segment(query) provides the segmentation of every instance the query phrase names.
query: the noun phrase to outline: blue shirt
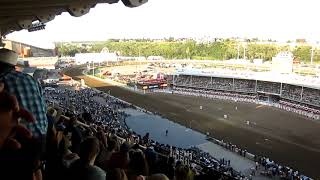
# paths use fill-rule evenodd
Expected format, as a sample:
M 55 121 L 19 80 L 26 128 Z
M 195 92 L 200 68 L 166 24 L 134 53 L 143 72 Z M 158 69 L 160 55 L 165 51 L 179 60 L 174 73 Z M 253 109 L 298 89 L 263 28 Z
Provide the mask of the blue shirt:
M 38 82 L 30 75 L 15 71 L 13 68 L 12 70 L 4 74 L 3 77 L 0 73 L 1 80 L 5 85 L 5 90 L 9 93 L 16 96 L 20 106 L 25 109 L 33 115 L 36 121 L 33 123 L 24 122 L 26 121 L 21 119 L 21 123 L 25 125 L 32 133 L 34 137 L 39 137 L 47 133 L 48 122 L 46 114 L 47 110 L 46 104 L 44 98 L 42 89 Z

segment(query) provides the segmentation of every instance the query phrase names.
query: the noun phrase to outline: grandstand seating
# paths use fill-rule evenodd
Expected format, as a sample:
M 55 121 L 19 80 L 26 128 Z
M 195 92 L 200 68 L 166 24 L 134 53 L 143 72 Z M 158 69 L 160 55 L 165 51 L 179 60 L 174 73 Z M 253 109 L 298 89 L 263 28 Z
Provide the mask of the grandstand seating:
M 210 84 L 211 86 L 211 78 L 209 77 L 204 77 L 192 76 L 192 87 L 207 88 Z
M 281 97 L 292 100 L 297 101 L 301 101 L 302 96 L 301 92 L 302 94 L 302 88 L 301 86 L 297 86 L 288 84 L 283 84 L 282 86 Z
M 309 88 L 303 88 L 302 101 L 302 102 L 313 105 L 318 106 L 320 106 L 320 90 Z
M 239 92 L 254 93 L 256 91 L 255 86 L 256 88 L 255 84 L 256 86 L 256 81 L 252 80 L 236 79 L 234 81 L 234 91 Z
M 215 90 L 218 91 L 233 92 L 251 94 L 262 94 L 266 96 L 270 95 L 289 100 L 292 100 L 301 103 L 303 103 L 320 108 L 320 90 L 314 88 L 291 84 L 277 82 L 263 81 L 251 79 L 242 79 L 236 78 L 218 77 L 204 76 L 196 75 L 198 76 L 182 74 L 174 77 L 174 81 L 170 81 L 171 84 L 177 87 L 187 87 L 199 89 Z M 271 98 L 273 101 L 277 99 Z
M 220 78 L 212 77 L 212 82 L 211 86 L 208 87 L 208 89 L 214 89 L 219 90 L 232 91 L 233 89 L 233 80 L 228 78 Z
M 276 94 L 280 95 L 280 91 L 281 83 L 275 82 L 259 81 L 257 81 L 257 92 L 267 93 Z

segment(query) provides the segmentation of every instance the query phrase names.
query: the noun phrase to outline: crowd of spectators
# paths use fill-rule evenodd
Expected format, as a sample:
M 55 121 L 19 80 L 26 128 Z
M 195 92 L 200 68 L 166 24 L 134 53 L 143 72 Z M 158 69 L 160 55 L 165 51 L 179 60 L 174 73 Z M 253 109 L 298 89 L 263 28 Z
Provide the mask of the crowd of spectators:
M 147 160 L 149 172 L 160 173 L 165 173 L 172 180 L 174 172 L 169 173 L 165 171 L 160 170 L 169 165 L 173 166 L 181 165 L 184 172 L 188 169 L 188 176 L 201 177 L 224 176 L 229 178 L 234 177 L 244 177 L 229 166 L 225 164 L 220 164 L 220 162 L 208 154 L 196 148 L 188 149 L 183 149 L 158 143 L 150 139 L 148 134 L 142 137 L 126 127 L 124 119 L 127 116 L 121 111 L 116 111 L 122 108 L 127 107 L 128 105 L 101 93 L 96 92 L 90 89 L 85 89 L 78 92 L 76 91 L 65 89 L 59 89 L 57 90 L 48 90 L 46 93 L 47 99 L 54 104 L 62 106 L 67 106 L 63 103 L 67 100 L 63 97 L 67 95 L 69 103 L 75 105 L 79 105 L 73 109 L 77 109 L 74 114 L 81 114 L 80 109 L 84 109 L 92 115 L 90 122 L 98 122 L 100 127 L 104 127 L 103 129 L 107 129 L 110 136 L 111 129 L 116 130 L 111 135 L 116 136 L 124 140 L 133 147 L 135 145 L 131 143 L 136 143 L 145 147 L 147 147 L 144 152 L 146 157 L 152 158 Z M 106 98 L 108 107 L 104 107 L 101 103 L 96 102 L 96 97 Z M 103 121 L 103 115 L 107 115 L 107 121 Z M 150 152 L 156 152 L 157 156 L 153 155 L 150 155 Z M 83 102 L 72 103 L 80 100 Z M 98 127 L 94 123 L 92 127 Z M 86 121 L 82 122 L 86 124 Z M 155 167 L 159 167 L 159 170 Z
M 61 106 L 66 107 L 65 101 L 75 106 L 72 114 L 77 115 L 81 122 L 90 128 L 93 131 L 88 134 L 97 136 L 97 133 L 102 131 L 106 136 L 106 142 L 112 142 L 110 137 L 117 137 L 127 144 L 127 148 L 129 153 L 129 165 L 128 167 L 121 163 L 115 166 L 122 168 L 127 174 L 129 179 L 128 172 L 132 172 L 128 168 L 132 159 L 130 156 L 130 149 L 140 149 L 138 153 L 142 153 L 145 158 L 146 163 L 142 164 L 142 157 L 137 156 L 137 162 L 141 167 L 133 166 L 138 170 L 134 170 L 143 174 L 156 174 L 161 173 L 166 175 L 169 179 L 174 179 L 175 175 L 175 171 L 181 170 L 181 176 L 188 176 L 188 178 L 182 178 L 185 179 L 205 177 L 209 178 L 213 176 L 224 176 L 231 179 L 236 177 L 241 178 L 245 178 L 241 174 L 235 171 L 229 166 L 225 164 L 221 164 L 207 153 L 195 148 L 189 149 L 182 149 L 177 147 L 161 144 L 150 139 L 148 134 L 142 137 L 129 129 L 125 124 L 124 120 L 127 115 L 118 109 L 132 106 L 115 99 L 108 95 L 97 92 L 91 89 L 85 89 L 77 91 L 66 89 L 60 89 L 52 90 L 52 89 L 45 92 L 47 98 L 51 105 Z M 117 159 L 124 159 L 119 152 L 114 160 L 111 155 L 110 160 L 114 164 L 118 164 Z M 91 116 L 87 117 L 90 123 L 86 120 L 84 120 L 83 113 L 87 113 L 89 111 Z M 107 104 L 99 103 L 97 97 L 106 99 Z M 111 145 L 110 150 L 114 151 L 113 145 Z M 107 168 L 101 167 L 103 169 L 108 173 Z M 68 111 L 63 113 L 70 113 L 70 107 Z M 106 146 L 108 150 L 109 145 L 107 143 Z M 172 167 L 169 170 L 165 167 Z M 143 173 L 148 169 L 148 173 Z M 84 112 L 80 111 L 84 108 Z M 70 97 L 67 99 L 64 97 Z M 119 140 L 115 140 L 119 143 Z M 120 147 L 120 151 L 123 143 Z M 101 155 L 104 157 L 107 155 Z
M 253 93 L 257 90 L 255 88 L 256 86 L 256 81 L 254 80 L 249 80 L 239 79 L 235 79 L 234 82 L 234 91 L 239 92 Z
M 175 76 L 174 79 L 174 83 L 179 86 L 192 86 L 191 81 L 191 76 L 187 75 L 178 75 L 180 76 Z
M 229 92 L 224 92 L 212 90 L 197 89 L 178 87 L 174 87 L 173 89 L 173 93 L 185 95 L 197 96 L 198 97 L 203 97 L 211 99 L 215 99 L 230 100 L 238 102 L 245 102 L 254 103 L 257 101 L 255 95 L 245 94 L 241 94 Z
M 284 98 L 296 101 L 301 101 L 302 95 L 302 88 L 301 86 L 297 86 L 288 84 L 284 84 L 283 83 L 282 88 L 281 96 Z
M 232 91 L 233 89 L 233 79 L 229 78 L 222 78 L 212 77 L 212 82 L 209 86 L 208 84 L 208 89 L 224 90 L 228 91 Z
M 320 90 L 311 88 L 288 84 L 275 82 L 260 81 L 241 79 L 223 78 L 204 76 L 194 76 L 180 75 L 175 77 L 175 84 L 174 89 L 177 93 L 196 96 L 200 96 L 217 99 L 225 99 L 237 101 L 260 103 L 265 101 L 268 105 L 277 107 L 284 110 L 292 112 L 314 119 L 318 119 L 319 113 L 317 113 L 320 106 Z M 285 101 L 293 103 L 291 104 L 282 103 Z M 278 100 L 283 99 L 282 102 Z M 275 95 L 275 96 L 267 96 L 270 95 Z M 279 96 L 278 98 L 274 97 Z M 300 104 L 304 103 L 304 105 Z
M 88 88 L 77 90 L 65 88 L 47 88 L 44 93 L 38 83 L 27 75 L 15 71 L 12 55 L 0 57 L 1 60 L 8 58 L 11 64 L 7 67 L 1 62 L 1 72 L 5 69 L 7 73 L 1 74 L 0 91 L 0 157 L 1 179 L 34 179 L 39 180 L 43 179 L 54 180 L 59 179 L 74 180 L 146 180 L 165 180 L 172 179 L 176 180 L 209 179 L 247 179 L 242 175 L 232 169 L 230 161 L 223 159 L 217 160 L 209 154 L 196 148 L 184 149 L 163 144 L 153 141 L 148 133 L 142 137 L 134 132 L 126 126 L 125 119 L 128 115 L 121 109 L 126 108 L 135 108 L 129 104 L 104 93 Z M 237 94 L 230 93 L 231 98 L 238 98 Z M 221 97 L 225 94 L 217 94 L 212 90 L 213 95 Z M 291 171 L 294 176 L 301 177 L 299 173 Z M 241 95 L 240 99 L 250 97 L 250 95 Z M 11 84 L 18 81 L 22 84 Z
M 256 93 L 257 91 L 265 93 L 278 94 L 280 94 L 281 83 L 262 81 L 257 81 L 253 80 L 226 78 L 220 77 L 200 76 L 196 76 L 178 75 L 180 76 L 175 76 L 174 82 L 176 86 L 194 87 L 197 88 L 213 89 L 217 90 L 232 91 L 247 93 Z
M 204 157 L 198 154 L 202 152 L 189 149 L 183 149 L 158 143 L 150 139 L 149 134 L 142 137 L 126 127 L 125 119 L 128 115 L 120 109 L 134 107 L 109 95 L 87 88 L 76 90 L 72 88 L 45 88 L 44 94 L 38 82 L 30 76 L 16 71 L 14 67 L 18 56 L 13 52 L 6 50 L 2 58 L 11 60 L 0 64 L 1 72 L 6 72 L 1 74 L 0 91 L 0 166 L 2 170 L 1 179 L 37 179 L 96 180 L 114 179 L 129 180 L 157 179 L 162 180 L 173 179 L 177 180 L 210 179 L 214 177 L 227 179 L 244 178 L 225 167 L 217 163 L 207 153 Z M 18 82 L 21 84 L 13 84 Z
M 227 90 L 232 90 L 233 88 L 233 80 L 228 78 L 220 78 L 205 76 L 194 76 L 182 75 L 178 75 L 180 76 L 175 76 L 174 80 L 174 84 L 178 86 L 193 87 L 204 88 L 208 89 Z
M 206 88 L 212 83 L 211 81 L 211 77 L 194 76 L 192 76 L 192 77 L 192 85 L 193 87 Z
M 258 92 L 267 93 L 275 94 L 280 95 L 281 83 L 275 82 L 262 81 L 258 81 L 257 84 L 257 90 Z
M 242 149 L 236 145 L 231 144 L 233 143 L 225 142 L 223 140 L 218 143 L 226 149 L 233 152 L 238 153 L 240 156 L 252 158 L 249 156 L 253 156 L 253 159 L 255 163 L 255 167 L 250 168 L 250 174 L 249 178 L 251 178 L 255 176 L 259 173 L 261 175 L 275 179 L 279 178 L 282 179 L 294 179 L 305 180 L 309 180 L 310 178 L 305 176 L 298 171 L 291 168 L 287 166 L 282 166 L 274 162 L 274 161 L 269 158 L 248 153 L 246 149 Z M 226 161 L 223 159 L 219 160 L 222 161 Z M 229 163 L 227 160 L 227 164 Z
M 229 78 L 202 76 L 178 75 L 180 76 L 174 76 L 174 85 L 179 87 L 189 87 L 202 89 L 226 91 L 244 93 L 250 93 L 255 94 L 257 93 L 272 94 L 280 96 L 282 98 L 305 103 L 316 106 L 320 107 L 320 90 L 316 89 L 310 88 L 294 85 L 284 83 L 264 81 L 258 81 L 246 79 Z
M 278 108 L 291 112 L 297 113 L 297 114 L 305 116 L 312 119 L 319 120 L 320 118 L 320 111 L 317 109 L 312 108 L 298 103 L 287 100 L 280 100 L 277 106 Z
M 239 174 L 234 177 L 228 175 L 229 169 L 215 169 L 210 166 L 212 158 L 198 155 L 199 152 L 160 144 L 150 139 L 149 134 L 142 137 L 131 131 L 125 124 L 126 113 L 120 109 L 131 107 L 131 105 L 108 95 L 89 88 L 75 90 L 71 88 L 45 88 L 44 95 L 40 84 L 29 75 L 18 72 L 14 68 L 17 61 L 17 56 L 14 52 L 6 50 L 0 53 L 0 60 L 8 60 L 0 63 L 1 72 L 0 91 L 0 164 L 1 172 L 0 179 L 28 179 L 39 180 L 43 179 L 90 180 L 103 180 L 107 179 L 116 180 L 150 180 L 154 179 L 161 180 L 172 179 L 176 180 L 209 179 L 229 179 L 240 178 Z M 208 166 L 203 166 L 197 163 L 205 162 Z M 44 111 L 44 117 L 39 115 Z M 17 82 L 22 84 L 13 84 Z
M 319 89 L 305 88 L 304 86 L 303 91 L 302 98 L 302 102 L 317 106 L 320 106 L 320 91 Z
M 254 159 L 256 163 L 255 168 L 252 168 L 252 174 L 255 174 L 256 171 L 260 171 L 261 174 L 268 177 L 273 178 L 278 177 L 281 179 L 295 179 L 306 180 L 310 180 L 310 178 L 306 176 L 305 176 L 298 171 L 291 168 L 287 166 L 283 166 L 276 163 L 272 160 L 268 158 L 260 156 L 255 156 Z

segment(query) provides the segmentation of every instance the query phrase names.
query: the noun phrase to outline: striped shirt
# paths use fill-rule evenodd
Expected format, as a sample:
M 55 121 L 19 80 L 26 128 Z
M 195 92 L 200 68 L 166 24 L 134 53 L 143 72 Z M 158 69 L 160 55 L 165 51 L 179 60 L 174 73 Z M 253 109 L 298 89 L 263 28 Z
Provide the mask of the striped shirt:
M 13 69 L 12 70 L 0 75 L 1 79 L 5 86 L 5 90 L 9 93 L 16 96 L 20 106 L 25 109 L 33 115 L 36 121 L 33 123 L 28 123 L 23 120 L 21 120 L 22 125 L 23 124 L 32 132 L 34 137 L 39 137 L 47 133 L 48 122 L 46 114 L 47 110 L 46 104 L 43 96 L 43 92 L 41 87 L 37 81 L 31 76 L 22 72 L 18 72 Z

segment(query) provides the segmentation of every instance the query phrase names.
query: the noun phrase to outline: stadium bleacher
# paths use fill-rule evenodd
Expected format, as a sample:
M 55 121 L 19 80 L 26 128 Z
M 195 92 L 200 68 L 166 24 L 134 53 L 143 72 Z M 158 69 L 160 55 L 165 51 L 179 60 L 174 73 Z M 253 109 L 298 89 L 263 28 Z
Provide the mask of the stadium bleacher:
M 295 101 L 298 103 L 303 103 L 307 105 L 311 106 L 315 109 L 320 109 L 320 90 L 315 88 L 310 87 L 306 87 L 301 85 L 290 84 L 277 82 L 265 81 L 250 79 L 244 79 L 224 77 L 213 77 L 209 76 L 193 75 L 182 74 L 180 75 L 175 75 L 172 81 L 170 81 L 173 86 L 178 87 L 186 87 L 198 89 L 202 89 L 219 91 L 240 93 L 262 95 L 265 97 L 272 96 L 277 96 L 280 98 Z M 278 99 L 273 98 L 264 98 L 267 100 L 273 101 Z
M 308 88 L 303 88 L 302 98 L 302 102 L 313 105 L 318 106 L 320 106 L 320 91 L 316 89 Z
M 214 77 L 212 78 L 212 82 L 211 86 L 207 87 L 210 89 L 224 90 L 228 91 L 232 91 L 233 89 L 233 80 L 228 78 L 218 78 Z
M 234 91 L 238 92 L 242 92 L 253 93 L 256 91 L 255 87 L 256 81 L 252 80 L 236 79 L 234 81 Z
M 192 76 L 192 86 L 194 87 L 207 88 L 209 84 L 210 85 L 211 83 L 211 78 L 209 77 L 204 77 Z
M 275 82 L 259 81 L 257 81 L 257 92 L 267 93 L 274 94 L 280 94 L 280 91 L 281 83 Z
M 281 94 L 282 97 L 285 98 L 296 101 L 301 101 L 302 95 L 302 87 L 292 85 L 288 84 L 283 84 Z

